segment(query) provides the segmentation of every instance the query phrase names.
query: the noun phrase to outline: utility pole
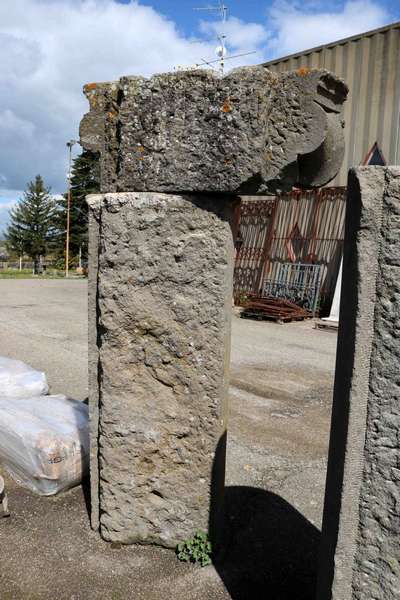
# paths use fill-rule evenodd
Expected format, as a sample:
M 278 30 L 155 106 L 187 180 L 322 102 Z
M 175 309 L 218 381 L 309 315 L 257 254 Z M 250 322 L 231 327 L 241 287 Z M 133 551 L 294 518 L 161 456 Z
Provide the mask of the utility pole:
M 72 159 L 72 148 L 78 141 L 72 139 L 66 143 L 69 150 L 69 169 L 67 177 L 68 182 L 67 193 L 67 213 L 66 236 L 66 242 L 65 265 L 65 277 L 68 278 L 69 274 L 69 253 L 70 231 L 70 218 L 71 196 L 71 181 Z

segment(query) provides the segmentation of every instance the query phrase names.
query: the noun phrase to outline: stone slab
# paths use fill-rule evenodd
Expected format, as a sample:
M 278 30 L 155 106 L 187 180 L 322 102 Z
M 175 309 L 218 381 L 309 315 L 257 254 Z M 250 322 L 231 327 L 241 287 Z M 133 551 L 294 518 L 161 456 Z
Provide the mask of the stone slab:
M 101 153 L 101 191 L 106 192 L 128 191 L 197 192 L 211 192 L 241 194 L 262 194 L 291 189 L 293 185 L 321 186 L 333 179 L 341 166 L 344 152 L 343 124 L 340 113 L 348 92 L 347 85 L 327 71 L 302 68 L 295 72 L 277 74 L 260 66 L 235 69 L 222 78 L 215 71 L 199 70 L 160 74 L 147 79 L 143 77 L 123 77 L 117 82 L 89 84 L 83 89 L 90 103 L 90 112 L 83 118 L 80 128 L 81 143 L 85 148 Z
M 213 197 L 168 195 L 159 193 L 119 193 L 88 196 L 91 218 L 90 277 L 91 318 L 90 351 L 91 386 L 90 403 L 93 443 L 91 455 L 93 526 L 98 518 L 103 539 L 125 543 L 155 543 L 169 547 L 193 534 L 198 528 L 215 533 L 223 498 L 226 430 L 226 397 L 229 363 L 233 257 L 232 222 L 236 199 L 231 197 L 221 198 L 217 204 Z
M 349 175 L 342 291 L 332 423 L 321 548 L 321 562 L 317 598 L 323 600 L 393 600 L 400 597 L 400 408 L 399 376 L 400 354 L 400 167 L 361 167 L 350 171 Z

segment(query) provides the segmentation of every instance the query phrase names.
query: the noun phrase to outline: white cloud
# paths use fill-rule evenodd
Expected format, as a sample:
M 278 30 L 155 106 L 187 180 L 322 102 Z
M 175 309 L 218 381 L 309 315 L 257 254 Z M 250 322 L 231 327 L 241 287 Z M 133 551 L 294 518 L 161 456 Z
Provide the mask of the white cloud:
M 4 188 L 0 188 L 0 240 L 6 229 L 9 222 L 9 213 L 10 209 L 14 207 L 23 196 L 24 192 L 23 190 L 11 190 Z M 62 196 L 58 194 L 52 194 L 53 201 L 58 201 L 62 199 Z M 1 181 L 1 173 L 0 175 L 0 183 Z
M 0 209 L 3 210 L 10 210 L 16 203 L 16 201 L 9 200 L 2 202 L 4 201 L 0 200 Z
M 28 120 L 19 117 L 11 110 L 7 108 L 0 113 L 0 133 L 1 139 L 7 142 L 7 136 L 11 138 L 15 136 L 21 137 L 25 141 L 32 139 L 35 131 L 35 124 Z
M 9 189 L 2 187 L 4 188 L 0 188 L 0 206 L 4 208 L 11 208 L 23 194 L 23 190 L 17 190 Z
M 0 241 L 2 240 L 8 224 L 8 210 L 2 208 L 1 204 L 0 207 Z
M 235 17 L 230 17 L 226 22 L 223 31 L 226 36 L 228 45 L 234 53 L 247 52 L 247 51 L 258 50 L 265 45 L 269 37 L 266 27 L 259 23 L 246 23 Z M 207 36 L 214 39 L 214 45 L 218 44 L 217 38 L 222 32 L 221 23 L 217 21 L 201 21 L 200 26 L 200 31 Z M 262 56 L 259 60 L 261 62 Z
M 7 78 L 16 79 L 19 77 L 25 77 L 33 73 L 37 68 L 42 58 L 39 44 L 35 42 L 13 35 L 4 32 L 0 32 L 0 45 L 5 50 L 0 59 L 0 76 L 2 79 Z
M 389 21 L 389 15 L 383 6 L 371 0 L 351 0 L 347 2 L 338 9 L 330 9 L 326 2 L 290 2 L 278 0 L 273 5 L 269 12 L 269 23 L 273 29 L 273 36 L 268 45 L 274 57 L 280 57 L 371 30 L 385 24 Z
M 1 175 L 0 186 L 12 189 L 15 197 L 39 172 L 56 193 L 64 192 L 67 167 L 67 140 L 78 137 L 78 123 L 89 107 L 82 93 L 83 84 L 93 81 L 113 80 L 127 74 L 149 74 L 173 69 L 177 65 L 192 65 L 202 58 L 208 60 L 213 57 L 219 25 L 215 22 L 199 25 L 200 40 L 195 43 L 176 28 L 174 23 L 151 8 L 133 0 L 128 4 L 121 4 L 113 0 L 0 0 L 0 155 Z M 372 1 L 349 1 L 343 9 L 329 11 L 317 0 L 302 5 L 296 0 L 291 4 L 279 2 L 273 5 L 268 20 L 264 20 L 265 13 L 260 5 L 260 23 L 248 23 L 233 17 L 229 17 L 226 27 L 230 52 L 238 53 L 256 49 L 259 53 L 228 63 L 230 67 L 264 61 L 273 55 L 282 55 L 378 26 L 386 19 L 386 12 Z
M 0 189 L 0 240 L 2 237 L 2 235 L 6 229 L 9 221 L 9 211 L 16 203 L 18 199 L 22 195 L 22 191 L 2 189 Z
M 20 189 L 39 172 L 57 193 L 64 191 L 67 155 L 66 140 L 77 137 L 79 121 L 88 108 L 82 93 L 83 84 L 93 81 L 114 80 L 125 74 L 149 74 L 171 69 L 180 64 L 192 64 L 201 56 L 209 57 L 213 52 L 214 44 L 207 42 L 193 44 L 178 32 L 173 22 L 160 15 L 150 7 L 135 2 L 120 4 L 110 0 L 15 0 L 0 3 L 0 165 L 9 187 Z

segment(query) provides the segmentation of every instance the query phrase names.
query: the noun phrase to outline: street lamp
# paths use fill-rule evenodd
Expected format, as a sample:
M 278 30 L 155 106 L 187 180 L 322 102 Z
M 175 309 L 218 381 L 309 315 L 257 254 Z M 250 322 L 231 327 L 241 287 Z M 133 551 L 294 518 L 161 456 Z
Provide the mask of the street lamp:
M 68 278 L 69 274 L 69 253 L 70 231 L 70 217 L 71 195 L 71 181 L 72 159 L 72 147 L 79 142 L 72 139 L 66 143 L 69 150 L 69 169 L 67 177 L 68 184 L 67 191 L 67 215 L 66 238 L 66 244 L 65 267 L 65 277 Z

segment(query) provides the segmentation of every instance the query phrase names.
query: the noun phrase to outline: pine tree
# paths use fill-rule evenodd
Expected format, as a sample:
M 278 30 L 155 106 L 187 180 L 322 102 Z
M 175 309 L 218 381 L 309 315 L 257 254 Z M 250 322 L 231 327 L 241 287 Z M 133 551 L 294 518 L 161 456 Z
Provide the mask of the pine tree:
M 100 171 L 98 154 L 88 151 L 83 151 L 81 155 L 77 156 L 73 161 L 71 182 L 70 225 L 70 236 L 69 253 L 72 264 L 77 264 L 79 254 L 84 262 L 87 258 L 88 240 L 88 207 L 85 199 L 88 194 L 97 193 L 100 188 Z M 67 195 L 60 201 L 59 222 L 59 229 L 66 232 L 67 212 Z M 58 244 L 58 255 L 65 257 L 65 236 L 64 234 Z
M 50 194 L 50 188 L 46 187 L 41 176 L 37 175 L 34 181 L 29 183 L 26 190 L 16 206 L 10 210 L 10 224 L 6 231 L 6 244 L 8 251 L 18 253 L 19 257 L 26 253 L 34 261 L 34 274 L 38 273 L 41 267 L 41 257 L 46 254 L 56 234 L 56 205 Z

